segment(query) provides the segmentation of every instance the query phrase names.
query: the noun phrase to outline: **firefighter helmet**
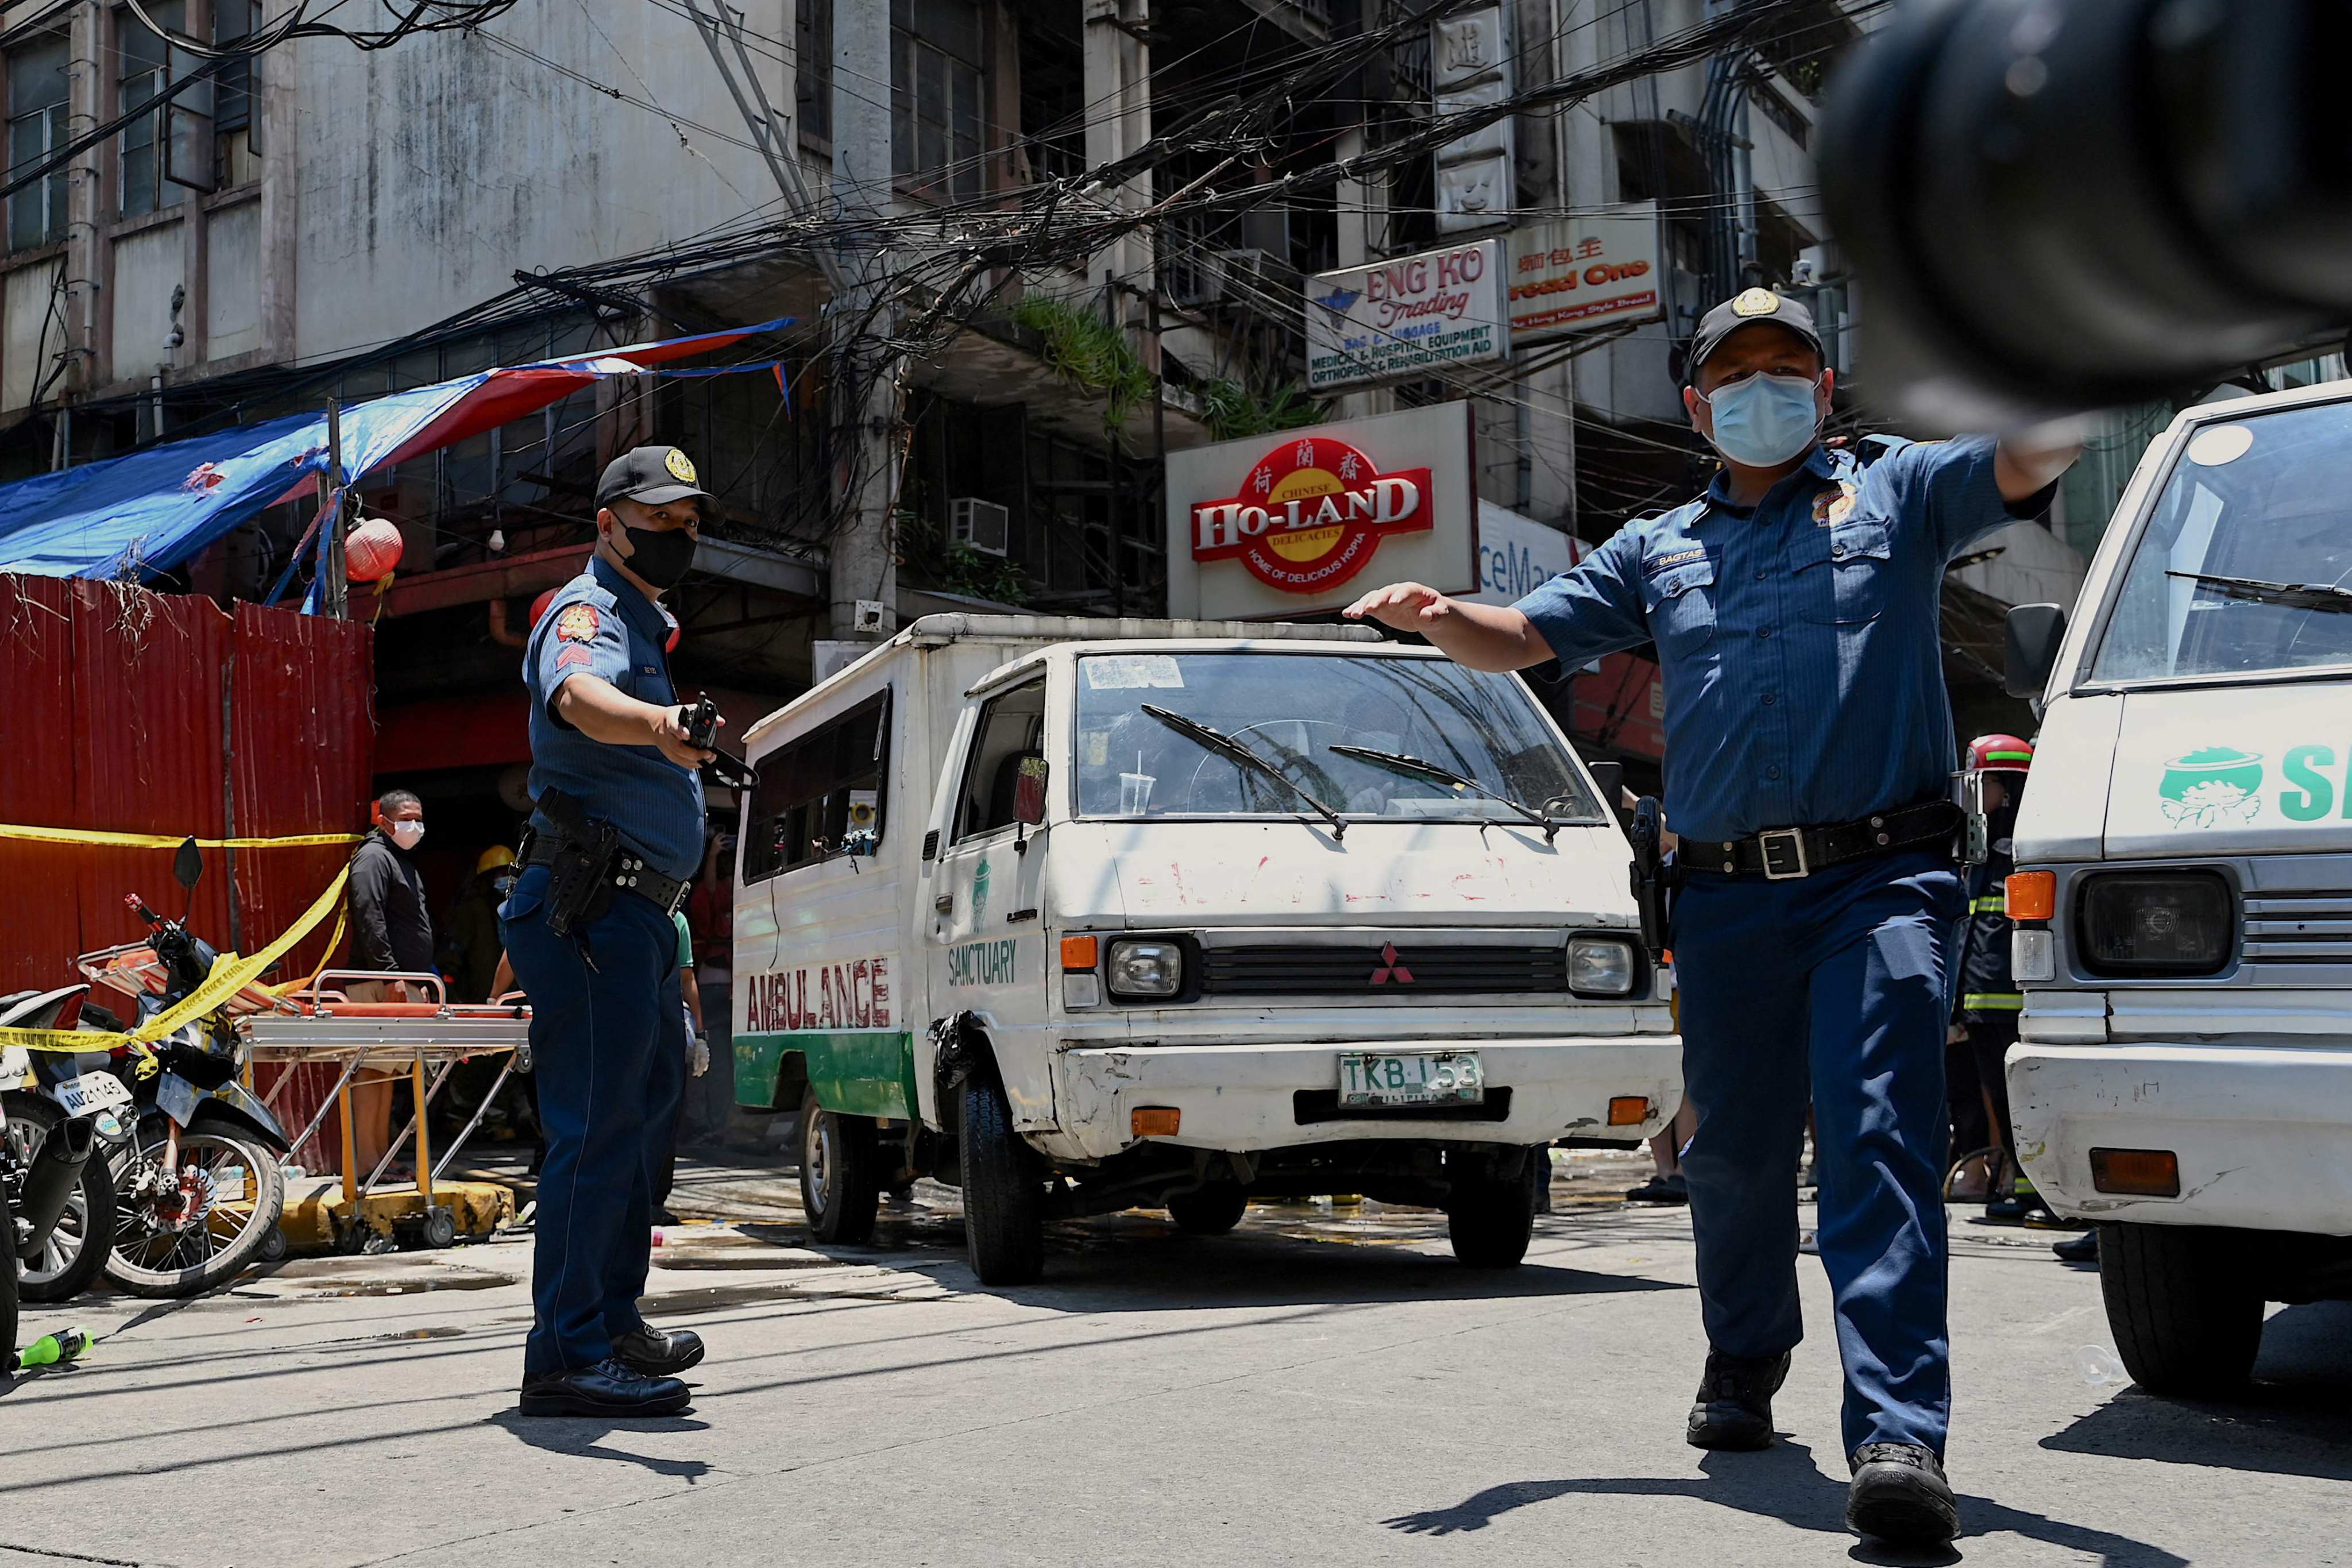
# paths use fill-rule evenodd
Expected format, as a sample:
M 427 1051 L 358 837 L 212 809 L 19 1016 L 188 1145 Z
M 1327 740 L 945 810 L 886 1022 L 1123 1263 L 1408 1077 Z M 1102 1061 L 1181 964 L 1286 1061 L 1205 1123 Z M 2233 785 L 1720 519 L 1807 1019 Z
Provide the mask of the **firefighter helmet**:
M 2028 742 L 2011 734 L 1995 733 L 1978 737 L 1970 742 L 1968 751 L 1968 769 L 1973 772 L 2006 771 L 2022 773 L 2029 772 L 2033 757 L 2033 746 Z

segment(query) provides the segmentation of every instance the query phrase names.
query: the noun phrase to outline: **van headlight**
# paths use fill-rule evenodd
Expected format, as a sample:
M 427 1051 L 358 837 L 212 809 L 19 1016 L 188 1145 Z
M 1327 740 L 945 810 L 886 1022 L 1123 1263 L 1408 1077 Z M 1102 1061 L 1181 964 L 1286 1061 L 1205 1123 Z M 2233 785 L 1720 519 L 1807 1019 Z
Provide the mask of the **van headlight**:
M 1568 984 L 1570 991 L 1583 995 L 1623 996 L 1632 994 L 1638 971 L 1633 944 L 1619 938 L 1581 935 L 1572 938 L 1568 944 Z
M 2077 886 L 2077 921 L 2083 969 L 2095 975 L 2197 975 L 2215 973 L 2228 965 L 2233 951 L 2234 900 L 2229 883 L 2219 875 L 2202 872 L 2147 873 L 2086 875 Z
M 1156 999 L 1174 996 L 1181 991 L 1183 981 L 1183 953 L 1180 943 L 1164 940 L 1122 939 L 1109 943 L 1105 973 L 1109 993 L 1118 999 Z

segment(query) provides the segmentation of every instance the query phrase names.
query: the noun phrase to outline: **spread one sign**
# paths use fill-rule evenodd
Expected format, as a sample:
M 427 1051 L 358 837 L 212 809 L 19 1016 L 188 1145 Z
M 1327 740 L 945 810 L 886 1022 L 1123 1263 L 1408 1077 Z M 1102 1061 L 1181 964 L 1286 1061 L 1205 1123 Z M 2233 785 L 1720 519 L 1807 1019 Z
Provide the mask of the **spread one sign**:
M 1501 242 L 1492 239 L 1314 276 L 1306 290 L 1308 383 L 1317 389 L 1421 374 L 1436 365 L 1487 362 L 1507 357 L 1511 344 L 1505 319 Z
M 1428 467 L 1382 474 L 1370 457 L 1337 437 L 1286 438 L 1249 470 L 1240 496 L 1192 505 L 1192 553 L 1197 563 L 1238 559 L 1259 581 L 1286 593 L 1310 595 L 1348 582 L 1370 562 L 1382 534 L 1429 530 L 1433 521 Z
M 1604 213 L 1532 226 L 1513 232 L 1507 291 L 1510 334 L 1518 345 L 1663 317 L 1663 295 L 1656 203 L 1628 204 Z
M 1409 577 L 1454 593 L 1476 587 L 1476 502 L 1470 462 L 1470 405 L 1456 403 L 1173 452 L 1169 458 L 1170 614 L 1181 617 L 1281 617 L 1342 606 L 1363 586 Z

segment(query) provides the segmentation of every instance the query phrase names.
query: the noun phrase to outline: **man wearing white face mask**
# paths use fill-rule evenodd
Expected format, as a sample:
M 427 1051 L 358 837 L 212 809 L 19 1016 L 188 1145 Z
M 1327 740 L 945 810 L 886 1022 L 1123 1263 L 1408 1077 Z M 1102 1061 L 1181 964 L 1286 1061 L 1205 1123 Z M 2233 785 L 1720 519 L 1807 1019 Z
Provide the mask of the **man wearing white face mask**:
M 1708 312 L 1690 344 L 1685 408 L 1726 465 L 1701 499 L 1626 527 L 1572 569 L 1509 608 L 1460 603 L 1413 583 L 1373 591 L 1346 612 L 1423 634 L 1457 661 L 1492 671 L 1587 659 L 1654 641 L 1665 689 L 1666 805 L 1685 879 L 1672 915 L 1688 1093 L 1700 1119 L 1685 1157 L 1709 1355 L 1685 1436 L 1702 1448 L 1763 1448 L 1774 1438 L 1771 1405 L 1800 1336 L 1794 1171 L 1809 1092 L 1818 1113 L 1822 1167 L 1818 1249 L 1830 1279 L 1846 1386 L 1842 1441 L 1853 1471 L 1847 1521 L 1862 1533 L 1903 1545 L 1937 1545 L 1957 1531 L 1957 1505 L 1941 1467 L 1950 1408 L 1942 1177 L 1947 977 L 1963 900 L 1951 847 L 1960 820 L 1947 783 L 1956 750 L 1938 637 L 1941 579 L 1952 557 L 1995 527 L 2038 513 L 2076 452 L 1974 437 L 1895 447 L 1868 468 L 1819 442 L 1834 381 L 1810 315 L 1799 302 L 1754 288 Z
M 369 971 L 433 973 L 436 949 L 422 877 L 410 857 L 425 831 L 420 798 L 407 790 L 392 790 L 375 802 L 375 822 L 353 856 L 348 885 L 352 923 L 351 967 Z M 389 1137 L 391 1101 L 397 1077 L 363 1074 L 352 1087 L 355 1159 L 362 1173 L 372 1170 L 383 1152 Z M 345 988 L 354 1002 L 409 1001 L 402 982 L 355 982 Z

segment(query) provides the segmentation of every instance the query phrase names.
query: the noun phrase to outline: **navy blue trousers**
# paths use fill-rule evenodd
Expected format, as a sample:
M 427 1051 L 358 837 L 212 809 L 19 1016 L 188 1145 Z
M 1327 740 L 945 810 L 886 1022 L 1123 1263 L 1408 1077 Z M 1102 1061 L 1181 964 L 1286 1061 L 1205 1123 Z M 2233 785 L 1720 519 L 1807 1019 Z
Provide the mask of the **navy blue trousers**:
M 1688 1094 L 1699 1110 L 1698 1129 L 1682 1161 L 1689 1184 L 1704 1324 L 1714 1348 L 1739 1357 L 1777 1357 L 1802 1338 L 1796 1274 L 1796 1173 L 1809 1095 L 1814 1108 L 1822 1167 L 1817 1241 L 1831 1284 L 1845 1387 L 1842 1436 L 1847 1452 L 1873 1441 L 1916 1443 L 1943 1454 L 1950 1406 L 1947 1314 L 1948 1254 L 1941 1183 L 1948 1140 L 1944 1061 L 1948 973 L 1964 895 L 1949 857 L 1923 850 L 1877 857 L 1792 880 L 1772 881 L 1693 870 L 1675 907 L 1674 931 Z
M 637 1306 L 651 1259 L 650 1163 L 677 1110 L 684 1073 L 680 1053 L 664 1048 L 662 1022 L 682 1007 L 675 922 L 651 901 L 623 892 L 586 931 L 586 944 L 550 933 L 543 921 L 547 868 L 524 870 L 501 911 L 502 932 L 516 977 L 532 1005 L 530 1039 L 546 1152 L 539 1178 L 533 1282 L 534 1321 L 525 1349 L 525 1373 L 583 1369 L 607 1357 L 613 1341 L 642 1324 Z

